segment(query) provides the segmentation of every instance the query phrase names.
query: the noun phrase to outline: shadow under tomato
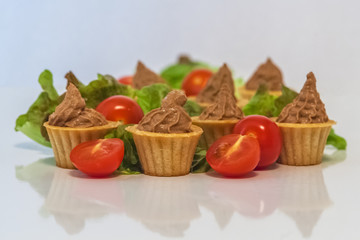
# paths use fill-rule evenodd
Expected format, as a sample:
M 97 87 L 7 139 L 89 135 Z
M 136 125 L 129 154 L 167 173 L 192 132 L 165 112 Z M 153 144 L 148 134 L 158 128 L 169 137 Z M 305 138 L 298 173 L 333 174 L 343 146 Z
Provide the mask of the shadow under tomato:
M 119 176 L 120 174 L 120 172 L 118 171 L 116 171 L 109 175 L 104 177 L 93 177 L 88 175 L 84 173 L 79 170 L 73 170 L 69 172 L 69 175 L 76 178 L 89 179 L 104 179 L 115 178 Z
M 224 176 L 220 174 L 215 171 L 210 171 L 206 173 L 206 175 L 217 178 L 226 179 L 244 179 L 256 177 L 258 174 L 253 171 L 244 175 L 237 177 L 230 177 Z
M 278 163 L 274 163 L 270 165 L 271 166 L 257 168 L 253 171 L 263 171 L 274 170 L 278 168 L 279 168 L 279 167 Z

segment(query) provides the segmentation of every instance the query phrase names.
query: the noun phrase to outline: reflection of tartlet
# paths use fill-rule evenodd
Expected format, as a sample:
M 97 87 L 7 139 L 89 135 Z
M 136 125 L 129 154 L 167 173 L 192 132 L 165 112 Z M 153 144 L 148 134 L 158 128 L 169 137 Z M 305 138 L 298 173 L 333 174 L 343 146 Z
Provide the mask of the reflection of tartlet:
M 70 159 L 70 151 L 77 145 L 86 141 L 102 138 L 112 129 L 116 129 L 119 123 L 115 122 L 108 122 L 104 117 L 104 116 L 92 109 L 86 108 L 85 102 L 77 88 L 71 83 L 67 86 L 67 91 L 64 99 L 56 108 L 54 113 L 49 116 L 49 121 L 44 124 L 50 139 L 51 144 L 53 149 L 57 166 L 64 168 L 75 168 Z
M 166 237 L 180 237 L 184 236 L 185 231 L 189 228 L 192 220 L 200 217 L 200 212 L 196 197 L 195 199 L 190 190 L 194 183 L 193 179 L 189 177 L 183 178 L 170 178 L 165 181 L 160 178 L 151 178 L 144 176 L 138 176 L 140 177 L 129 179 L 123 183 L 124 199 L 124 207 L 126 215 L 142 223 L 153 232 L 157 232 Z M 130 190 L 131 194 L 128 194 Z
M 243 113 L 236 103 L 236 99 L 227 84 L 223 84 L 216 98 L 216 102 L 203 110 L 202 114 L 198 117 L 192 117 L 193 124 L 198 126 L 202 128 L 204 132 L 199 142 L 199 146 L 208 149 L 215 141 L 221 137 L 226 135 L 231 134 L 234 127 L 237 122 L 244 117 Z
M 132 133 L 140 160 L 145 174 L 156 176 L 176 176 L 188 174 L 190 170 L 191 165 L 197 144 L 202 133 L 202 129 L 191 124 L 191 119 L 182 107 L 185 103 L 187 99 L 184 93 L 180 91 L 172 91 L 164 98 L 160 108 L 151 111 L 136 125 L 127 127 L 126 130 Z
M 253 75 L 249 79 L 244 86 L 240 87 L 239 90 L 241 98 L 249 100 L 254 96 L 256 92 L 260 85 L 265 84 L 269 90 L 269 95 L 280 96 L 282 93 L 281 89 L 283 84 L 283 80 L 281 72 L 279 68 L 272 62 L 269 57 L 266 62 L 260 65 Z
M 325 110 L 325 106 L 321 100 L 319 94 L 316 89 L 316 80 L 314 75 L 311 71 L 307 76 L 307 80 L 298 96 L 289 104 L 283 109 L 276 121 L 281 131 L 283 139 L 283 147 L 278 162 L 283 164 L 290 165 L 304 166 L 317 164 L 321 163 L 326 141 L 332 127 L 335 123 L 335 121 L 329 120 Z

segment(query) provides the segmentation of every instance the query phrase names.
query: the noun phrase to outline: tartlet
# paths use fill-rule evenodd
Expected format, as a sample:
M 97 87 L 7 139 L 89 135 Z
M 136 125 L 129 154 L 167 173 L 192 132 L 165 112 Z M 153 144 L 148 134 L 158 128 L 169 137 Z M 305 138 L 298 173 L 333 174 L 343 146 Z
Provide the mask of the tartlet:
M 185 175 L 189 173 L 196 147 L 200 137 L 203 132 L 201 128 L 194 125 L 191 126 L 191 132 L 187 133 L 160 133 L 144 131 L 139 130 L 137 125 L 126 127 L 126 130 L 132 133 L 139 157 L 141 164 L 146 175 L 159 176 L 178 176 Z
M 232 74 L 230 70 L 226 64 L 223 64 L 223 66 L 219 68 L 219 69 L 207 82 L 205 86 L 199 93 L 196 97 L 196 100 L 199 105 L 203 107 L 206 107 L 216 102 L 217 96 L 220 90 L 222 85 L 227 85 L 230 89 L 230 91 L 234 93 L 235 92 L 234 88 L 234 81 L 232 77 Z
M 283 109 L 276 121 L 276 122 L 280 129 L 283 139 L 283 147 L 278 162 L 282 164 L 290 165 L 303 166 L 313 165 L 321 163 L 326 141 L 332 127 L 336 122 L 329 119 L 326 113 L 325 106 L 321 100 L 319 94 L 316 89 L 316 79 L 313 73 L 311 72 L 307 75 L 307 79 L 301 91 L 297 97 Z
M 189 173 L 194 154 L 200 137 L 203 132 L 202 128 L 192 125 L 191 119 L 182 106 L 186 103 L 187 99 L 184 93 L 178 90 L 172 91 L 162 100 L 161 107 L 153 110 L 146 114 L 138 125 L 129 126 L 125 129 L 129 132 L 132 133 L 141 164 L 146 175 L 159 176 L 176 176 L 185 175 Z
M 87 108 L 85 102 L 76 86 L 69 82 L 65 96 L 62 102 L 56 107 L 55 112 L 50 115 L 48 122 L 43 123 L 47 131 L 52 146 L 57 166 L 64 168 L 75 169 L 75 168 L 70 159 L 70 152 L 75 146 L 83 142 L 102 138 L 111 130 L 117 128 L 120 123 L 107 121 L 103 115 L 92 109 Z
M 248 101 L 255 95 L 257 90 L 261 84 L 265 84 L 269 90 L 269 94 L 276 96 L 281 96 L 282 92 L 281 89 L 283 82 L 282 74 L 279 68 L 274 64 L 269 57 L 266 62 L 260 65 L 244 86 L 241 86 L 238 90 L 243 101 L 244 102 Z
M 296 124 L 298 123 L 277 123 L 280 129 L 283 139 L 283 147 L 278 162 L 283 164 L 290 165 L 303 166 L 319 164 L 321 163 L 324 149 L 326 144 L 326 141 L 331 129 L 332 125 L 337 123 L 334 121 L 330 120 L 324 123 Z

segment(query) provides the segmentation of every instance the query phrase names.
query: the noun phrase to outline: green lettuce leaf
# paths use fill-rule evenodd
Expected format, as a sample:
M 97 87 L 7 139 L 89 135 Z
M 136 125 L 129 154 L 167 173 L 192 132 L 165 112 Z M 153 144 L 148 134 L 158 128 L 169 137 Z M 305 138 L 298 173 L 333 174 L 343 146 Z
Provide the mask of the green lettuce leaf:
M 269 117 L 273 117 L 273 110 L 274 102 L 276 98 L 276 96 L 270 95 L 267 89 L 266 85 L 260 85 L 256 93 L 250 100 L 248 104 L 244 106 L 243 111 L 246 116 L 249 115 L 261 115 Z
M 278 97 L 269 94 L 267 87 L 265 85 L 261 85 L 254 96 L 250 99 L 249 103 L 245 106 L 243 110 L 246 115 L 263 115 L 269 117 L 277 117 L 285 106 L 289 103 L 291 103 L 298 93 L 284 86 L 282 88 L 282 95 Z
M 346 140 L 342 137 L 336 134 L 335 133 L 334 129 L 332 128 L 329 135 L 327 139 L 327 145 L 331 145 L 338 149 L 339 150 L 346 150 L 347 146 L 347 144 Z
M 169 85 L 174 89 L 181 89 L 182 82 L 187 75 L 192 71 L 195 69 L 203 68 L 211 70 L 215 70 L 207 64 L 202 62 L 190 62 L 188 63 L 183 63 L 181 64 L 179 63 L 171 65 L 162 70 L 160 74 L 162 78 L 166 80 Z
M 195 101 L 187 100 L 187 101 L 184 106 L 183 106 L 185 110 L 191 117 L 194 116 L 199 116 L 202 112 L 203 108 L 197 103 Z
M 56 90 L 53 85 L 53 78 L 52 73 L 48 70 L 44 70 L 40 75 L 38 81 L 42 88 L 44 92 L 46 92 L 48 95 L 49 99 L 53 100 L 57 100 L 59 96 Z
M 35 102 L 31 105 L 26 114 L 22 114 L 17 118 L 16 123 L 15 130 L 20 131 L 27 136 L 33 140 L 47 147 L 51 147 L 50 141 L 46 140 L 42 133 L 41 134 L 43 126 L 42 127 L 43 122 L 47 120 L 48 116 L 55 110 L 55 108 L 59 103 L 59 96 L 56 90 L 53 85 L 53 78 L 51 72 L 48 70 L 44 70 L 40 75 L 38 80 L 43 90 L 38 97 Z
M 126 85 L 120 84 L 116 79 L 109 75 L 104 75 L 98 74 L 98 79 L 91 82 L 85 86 L 79 87 L 79 90 L 83 98 L 85 99 L 87 107 L 92 108 L 96 108 L 97 105 L 108 97 L 116 95 L 122 95 L 127 96 L 133 98 L 135 94 L 135 92 L 130 86 Z
M 197 147 L 195 153 L 190 172 L 195 173 L 203 173 L 209 171 L 211 168 L 207 161 L 206 160 L 206 150 L 199 147 Z
M 146 86 L 141 89 L 136 91 L 137 102 L 140 106 L 145 114 L 156 108 L 158 108 L 161 106 L 161 102 L 164 97 L 171 91 L 171 88 L 166 84 L 151 84 L 153 85 Z
M 282 110 L 286 105 L 290 103 L 297 97 L 298 93 L 284 86 L 282 86 L 282 95 L 275 99 L 274 101 L 272 113 L 272 117 L 276 117 L 279 116 Z
M 106 135 L 105 138 L 117 138 L 121 139 L 124 143 L 124 157 L 120 167 L 119 170 L 122 174 L 138 174 L 142 172 L 141 164 L 140 163 L 135 144 L 131 133 L 126 131 L 125 129 L 127 126 L 131 126 L 131 124 L 127 125 L 121 125 L 115 130 Z

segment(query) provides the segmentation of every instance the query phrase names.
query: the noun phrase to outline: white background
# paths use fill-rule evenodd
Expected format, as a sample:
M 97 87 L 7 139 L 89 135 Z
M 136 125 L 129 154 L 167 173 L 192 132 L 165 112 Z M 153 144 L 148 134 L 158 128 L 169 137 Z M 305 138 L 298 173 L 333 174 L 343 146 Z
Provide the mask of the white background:
M 53 72 L 57 84 L 63 85 L 63 77 L 68 70 L 72 70 L 83 82 L 88 82 L 96 77 L 96 73 L 108 73 L 118 77 L 125 74 L 132 74 L 138 59 L 142 60 L 151 68 L 157 71 L 174 61 L 179 53 L 189 53 L 196 59 L 206 61 L 214 65 L 219 65 L 226 61 L 234 69 L 237 76 L 248 77 L 267 56 L 271 56 L 283 71 L 286 83 L 298 90 L 302 86 L 306 73 L 312 70 L 317 75 L 320 92 L 327 97 L 333 95 L 339 96 L 349 91 L 356 91 L 352 84 L 359 81 L 360 51 L 360 5 L 358 1 L 314 1 L 310 0 L 298 1 L 261 1 L 207 0 L 195 1 L 189 0 L 117 1 L 113 0 L 105 1 L 30 1 L 5 1 L 0 4 L 0 27 L 1 31 L 0 46 L 0 85 L 25 85 L 34 86 L 40 72 L 47 67 Z

